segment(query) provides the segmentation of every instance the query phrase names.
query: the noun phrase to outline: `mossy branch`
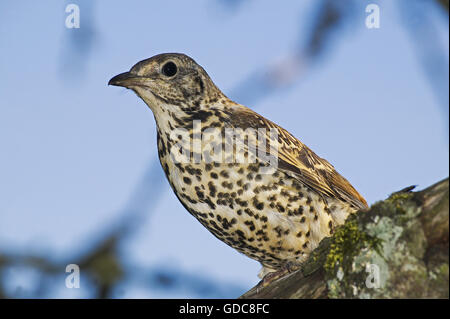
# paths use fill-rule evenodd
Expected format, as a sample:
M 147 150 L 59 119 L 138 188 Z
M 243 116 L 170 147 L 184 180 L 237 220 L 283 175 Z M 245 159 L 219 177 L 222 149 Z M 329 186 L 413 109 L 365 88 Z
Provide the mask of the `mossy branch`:
M 423 298 L 449 298 L 449 182 L 448 178 L 418 192 L 411 192 L 409 188 L 393 194 L 387 199 L 376 203 L 366 212 L 360 212 L 350 217 L 343 226 L 339 227 L 332 237 L 324 239 L 301 268 L 261 289 L 253 288 L 240 298 Z

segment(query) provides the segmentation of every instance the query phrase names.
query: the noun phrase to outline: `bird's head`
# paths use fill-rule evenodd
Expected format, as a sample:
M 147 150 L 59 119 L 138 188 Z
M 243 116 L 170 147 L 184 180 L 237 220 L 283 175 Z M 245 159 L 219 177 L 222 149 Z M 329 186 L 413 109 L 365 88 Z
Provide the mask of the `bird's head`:
M 204 69 L 192 59 L 186 55 L 177 53 L 160 54 L 139 62 L 133 66 L 129 72 L 122 73 L 114 77 L 109 81 L 109 85 L 121 86 L 131 89 L 137 93 L 155 113 L 169 109 L 173 112 L 182 111 L 194 111 L 201 108 L 216 102 L 225 95 L 216 87 Z

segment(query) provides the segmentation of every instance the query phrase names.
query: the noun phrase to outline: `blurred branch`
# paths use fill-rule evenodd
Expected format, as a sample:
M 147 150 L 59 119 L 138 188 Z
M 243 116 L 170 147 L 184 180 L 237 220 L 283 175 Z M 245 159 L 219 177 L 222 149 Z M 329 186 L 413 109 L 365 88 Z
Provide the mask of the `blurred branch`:
M 447 15 L 449 12 L 449 0 L 437 0 L 437 2 L 447 11 Z
M 26 267 L 38 271 L 40 278 L 45 278 L 45 282 L 41 282 L 42 286 L 36 288 L 35 295 L 29 296 L 32 298 L 53 297 L 49 291 L 49 281 L 60 281 L 61 286 L 65 286 L 65 282 L 61 275 L 65 274 L 65 267 L 69 264 L 77 264 L 80 268 L 81 276 L 92 283 L 96 292 L 95 298 L 115 298 L 115 289 L 120 282 L 134 283 L 153 290 L 168 291 L 177 291 L 184 290 L 190 295 L 196 295 L 213 298 L 224 298 L 241 293 L 245 288 L 214 280 L 202 274 L 193 274 L 176 267 L 163 265 L 145 268 L 131 267 L 126 268 L 118 254 L 118 241 L 121 237 L 116 234 L 112 234 L 96 245 L 90 250 L 79 256 L 70 258 L 64 261 L 51 261 L 47 258 L 42 256 L 31 256 L 0 253 L 0 297 L 13 299 L 14 295 L 8 295 L 3 286 L 4 278 L 1 271 L 11 267 Z
M 439 33 L 435 23 L 430 16 L 429 3 L 417 0 L 412 1 L 398 0 L 399 9 L 405 29 L 408 33 L 418 60 L 436 98 L 441 107 L 441 111 L 448 127 L 449 85 L 449 75 L 448 52 L 440 42 Z
M 307 42 L 303 45 L 299 46 L 298 51 L 303 55 L 310 59 L 315 60 L 319 58 L 333 42 L 337 37 L 332 35 L 341 32 L 345 21 L 351 17 L 351 13 L 355 8 L 355 3 L 351 0 L 340 1 L 326 0 L 322 0 L 315 8 L 316 12 L 315 17 L 312 21 L 311 31 L 307 37 Z
M 342 35 L 344 23 L 350 17 L 355 5 L 353 0 L 340 1 L 326 0 L 322 0 L 314 3 L 313 9 L 314 13 L 306 16 L 314 18 L 306 19 L 310 25 L 305 27 L 304 22 L 305 19 L 298 19 L 301 23 L 298 30 L 306 29 L 310 31 L 305 42 L 299 40 L 295 45 L 294 49 L 285 57 L 260 68 L 254 71 L 246 78 L 241 81 L 231 90 L 230 97 L 242 104 L 250 106 L 254 106 L 263 99 L 282 90 L 290 88 L 300 79 L 305 77 L 311 65 L 312 65 L 325 55 L 326 51 L 330 49 L 331 43 L 338 38 L 337 35 Z

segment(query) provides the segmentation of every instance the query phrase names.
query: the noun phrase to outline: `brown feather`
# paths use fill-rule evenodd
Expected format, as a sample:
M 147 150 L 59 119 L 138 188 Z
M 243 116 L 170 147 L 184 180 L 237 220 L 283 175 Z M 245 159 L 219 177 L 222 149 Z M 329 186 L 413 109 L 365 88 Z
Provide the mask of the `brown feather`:
M 243 107 L 233 109 L 230 113 L 230 125 L 236 128 L 240 128 L 244 129 L 251 128 L 257 129 L 263 127 L 268 129 L 272 128 L 276 128 L 278 132 L 279 147 L 278 152 L 278 169 L 291 175 L 314 191 L 325 197 L 335 198 L 348 203 L 358 209 L 367 209 L 368 206 L 365 200 L 345 178 L 339 174 L 329 162 L 315 154 L 315 153 L 286 130 L 255 112 L 248 108 Z

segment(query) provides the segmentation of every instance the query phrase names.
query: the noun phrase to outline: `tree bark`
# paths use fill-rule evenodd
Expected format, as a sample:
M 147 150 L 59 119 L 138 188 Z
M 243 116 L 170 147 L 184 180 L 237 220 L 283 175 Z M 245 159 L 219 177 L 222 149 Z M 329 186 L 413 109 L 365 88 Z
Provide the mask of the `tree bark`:
M 388 199 L 376 203 L 367 211 L 362 211 L 349 217 L 345 224 L 339 227 L 332 237 L 325 238 L 300 269 L 260 289 L 254 288 L 244 294 L 241 298 L 375 298 L 449 298 L 449 182 L 448 178 L 418 192 L 411 192 L 409 188 L 391 195 Z

